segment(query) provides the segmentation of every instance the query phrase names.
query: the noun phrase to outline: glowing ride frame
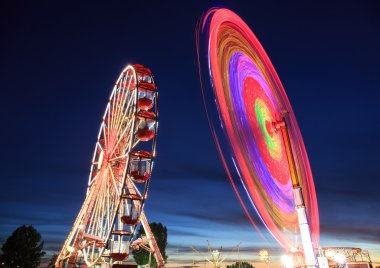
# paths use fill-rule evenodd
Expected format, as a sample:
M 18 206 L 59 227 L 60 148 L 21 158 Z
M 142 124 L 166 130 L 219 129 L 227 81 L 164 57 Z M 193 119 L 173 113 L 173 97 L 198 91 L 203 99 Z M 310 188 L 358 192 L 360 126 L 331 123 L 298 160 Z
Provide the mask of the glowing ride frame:
M 305 258 L 305 263 L 307 267 L 315 267 L 317 262 L 313 247 L 312 239 L 306 211 L 304 201 L 302 190 L 298 176 L 295 164 L 294 157 L 292 150 L 292 146 L 287 127 L 286 122 L 284 117 L 281 122 L 273 122 L 274 127 L 277 131 L 281 131 L 282 137 L 284 142 L 285 148 L 290 170 L 293 189 L 294 198 L 297 212 L 298 220 L 299 227 L 301 236 Z
M 154 236 L 151 231 L 143 209 L 147 195 L 155 154 L 158 120 L 158 94 L 154 79 L 149 69 L 141 65 L 136 64 L 127 66 L 122 72 L 116 82 L 107 105 L 97 139 L 91 166 L 86 197 L 72 228 L 64 244 L 55 264 L 56 267 L 75 267 L 81 258 L 87 266 L 91 267 L 99 263 L 108 263 L 111 267 L 113 263 L 121 263 L 129 257 L 130 247 L 141 247 L 153 253 L 159 268 L 164 266 L 164 260 L 161 254 Z M 147 237 L 144 241 L 138 241 L 132 242 L 137 226 L 141 222 Z M 149 243 L 149 247 L 144 245 Z
M 264 224 L 280 245 L 288 251 L 297 250 L 297 245 L 291 238 L 291 230 L 299 229 L 307 267 L 315 267 L 316 261 L 313 247 L 318 248 L 319 232 L 319 220 L 316 196 L 311 172 L 305 147 L 292 108 L 279 78 L 273 66 L 259 41 L 244 21 L 229 9 L 215 8 L 207 11 L 198 25 L 197 44 L 199 71 L 206 110 L 214 139 L 226 170 L 235 192 L 244 210 L 254 227 L 260 232 L 243 201 L 233 179 L 234 169 L 228 166 L 234 166 L 236 174 L 240 179 L 254 208 Z M 206 105 L 207 93 L 215 98 L 216 108 L 221 127 L 211 119 L 214 110 Z M 222 145 L 223 136 L 229 145 L 227 151 Z M 210 92 L 204 89 L 209 79 L 211 83 Z M 208 65 L 208 73 L 202 71 L 201 67 Z M 224 135 L 218 135 L 217 129 L 221 129 Z M 203 47 L 202 40 L 206 40 Z M 229 155 L 233 159 L 229 162 Z

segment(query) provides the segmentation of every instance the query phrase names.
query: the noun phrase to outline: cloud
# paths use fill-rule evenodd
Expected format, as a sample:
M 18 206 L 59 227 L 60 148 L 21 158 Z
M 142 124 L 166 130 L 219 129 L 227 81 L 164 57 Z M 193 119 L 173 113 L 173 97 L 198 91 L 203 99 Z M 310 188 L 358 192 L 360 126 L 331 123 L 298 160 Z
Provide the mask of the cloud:
M 44 245 L 43 251 L 44 249 L 44 251 L 55 252 L 59 252 L 61 249 L 63 245 L 64 240 L 59 242 L 53 241 L 51 241 L 48 243 L 45 242 Z
M 257 244 L 259 245 L 248 245 L 240 244 L 238 248 L 238 243 L 235 244 L 237 245 L 229 245 L 227 246 L 210 244 L 212 250 L 220 250 L 221 246 L 222 248 L 222 252 L 229 253 L 233 252 L 237 252 L 239 248 L 239 253 L 257 253 L 261 250 L 263 249 L 263 245 Z M 169 244 L 168 246 L 168 250 L 175 251 L 181 253 L 196 253 L 196 251 L 198 251 L 207 255 L 208 249 L 207 242 L 205 241 L 204 245 L 193 245 L 173 244 Z M 278 247 L 271 247 L 267 249 L 273 254 L 277 253 L 281 253 L 281 249 Z
M 347 188 L 347 186 L 335 187 L 324 186 L 322 187 L 318 187 L 318 191 L 317 194 L 322 195 L 328 195 L 342 198 L 350 200 L 353 200 L 360 203 L 365 202 L 371 201 L 375 202 L 380 203 L 379 194 L 373 190 L 376 190 L 373 188 L 368 187 L 365 189 L 361 189 L 357 187 L 351 187 Z
M 14 225 L 15 224 L 41 225 L 52 225 L 56 224 L 63 225 L 69 225 L 72 223 L 72 219 L 67 218 L 67 215 L 50 212 L 44 211 L 46 212 L 33 210 L 31 211 L 17 211 L 9 210 L 2 213 L 2 224 Z
M 199 232 L 184 230 L 175 229 L 173 228 L 174 229 L 169 229 L 168 231 L 168 235 L 171 236 L 185 236 L 192 237 L 199 236 L 200 234 Z
M 272 258 L 277 258 L 284 253 L 280 248 L 275 246 L 267 247 L 261 244 L 252 245 L 248 245 L 240 244 L 238 249 L 238 244 L 233 245 L 219 245 L 211 244 L 211 250 L 222 250 L 222 256 L 226 257 L 225 262 L 235 261 L 239 254 L 240 260 L 259 261 L 258 253 L 261 249 L 265 248 L 269 251 Z M 169 244 L 167 248 L 168 256 L 169 256 L 168 263 L 170 266 L 170 263 L 176 263 L 187 264 L 195 260 L 198 265 L 207 259 L 205 258 L 210 258 L 208 251 L 207 242 L 205 241 L 203 245 L 186 245 L 178 243 L 179 244 Z
M 342 240 L 340 239 L 350 240 L 356 242 L 360 241 L 363 242 L 377 243 L 380 244 L 380 225 L 369 225 L 361 226 L 347 225 L 350 224 L 346 222 L 342 222 L 342 224 L 338 226 L 325 225 L 321 225 L 321 234 L 332 237 L 332 238 Z
M 227 213 L 220 213 L 213 211 L 211 214 L 210 211 L 197 210 L 199 211 L 194 210 L 194 211 L 181 212 L 176 215 L 179 215 L 184 216 L 196 219 L 201 220 L 207 221 L 213 223 L 223 224 L 232 225 L 230 224 L 237 225 L 249 225 L 249 221 L 246 215 L 241 211 L 230 211 Z

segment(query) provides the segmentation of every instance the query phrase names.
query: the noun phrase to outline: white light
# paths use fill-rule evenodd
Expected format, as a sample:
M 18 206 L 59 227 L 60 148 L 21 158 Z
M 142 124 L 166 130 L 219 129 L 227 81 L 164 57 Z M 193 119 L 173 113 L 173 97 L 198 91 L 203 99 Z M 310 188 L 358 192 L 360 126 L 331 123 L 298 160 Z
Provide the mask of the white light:
M 261 259 L 265 259 L 269 257 L 269 252 L 265 249 L 261 249 L 263 250 L 260 250 L 258 254 Z
M 72 252 L 74 251 L 74 247 L 70 246 L 67 246 L 67 251 L 71 253 Z
M 339 264 L 344 264 L 346 261 L 346 257 L 342 254 L 335 254 L 334 257 L 334 261 L 338 263 Z
M 101 151 L 98 161 L 97 167 L 99 168 L 97 169 L 100 169 L 102 165 L 104 154 L 104 153 L 105 152 Z
M 293 268 L 293 266 L 294 266 L 292 257 L 289 255 L 282 255 L 281 257 L 281 261 L 283 265 L 287 268 Z
M 78 257 L 83 257 L 83 252 L 80 250 L 78 250 Z
M 324 252 L 325 257 L 327 257 L 329 259 L 333 259 L 335 254 L 336 253 L 332 250 L 329 249 Z

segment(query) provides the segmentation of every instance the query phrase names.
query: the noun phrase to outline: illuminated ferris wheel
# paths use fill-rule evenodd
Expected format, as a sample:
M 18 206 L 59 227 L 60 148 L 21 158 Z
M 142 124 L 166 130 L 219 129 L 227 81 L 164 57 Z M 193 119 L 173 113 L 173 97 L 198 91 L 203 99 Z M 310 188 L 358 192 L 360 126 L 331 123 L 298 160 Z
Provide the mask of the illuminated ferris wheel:
M 163 266 L 164 262 L 154 237 L 151 232 L 143 208 L 147 195 L 155 153 L 157 129 L 158 125 L 157 119 L 158 113 L 157 105 L 158 95 L 157 90 L 151 70 L 141 65 L 129 65 L 122 71 L 113 88 L 101 124 L 92 160 L 86 197 L 72 228 L 56 261 L 56 267 L 76 267 L 81 264 L 91 267 L 98 264 L 108 267 L 115 263 L 121 264 L 128 258 L 130 249 L 132 245 L 135 232 L 137 226 L 141 222 L 146 232 L 149 248 L 156 259 L 159 266 Z

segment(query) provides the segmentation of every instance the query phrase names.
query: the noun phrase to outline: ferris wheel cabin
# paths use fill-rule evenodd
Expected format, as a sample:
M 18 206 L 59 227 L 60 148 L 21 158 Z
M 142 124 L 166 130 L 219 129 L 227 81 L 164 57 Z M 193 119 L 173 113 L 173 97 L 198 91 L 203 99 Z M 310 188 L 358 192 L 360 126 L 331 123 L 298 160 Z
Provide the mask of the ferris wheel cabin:
M 144 193 L 136 192 L 126 192 L 120 197 L 122 198 L 119 212 L 120 226 L 130 227 L 131 230 L 135 230 L 137 225 L 140 223 L 143 204 L 146 198 L 146 188 L 150 178 L 153 162 L 153 155 L 155 144 L 155 138 L 157 130 L 157 88 L 154 82 L 150 69 L 136 63 L 133 67 L 136 73 L 137 82 L 129 89 L 133 90 L 137 89 L 137 95 L 135 119 L 135 130 L 134 134 L 136 139 L 140 142 L 153 142 L 152 151 L 142 150 L 134 150 L 129 153 L 128 176 L 135 185 L 145 185 Z M 127 241 L 122 237 L 132 237 L 134 232 L 124 232 L 124 230 L 114 230 L 113 235 L 119 236 L 119 239 L 112 240 L 110 244 L 110 257 L 116 262 L 121 262 L 127 259 L 129 255 L 130 239 Z M 131 184 L 127 181 L 127 187 L 131 189 Z M 122 97 L 122 95 L 116 97 Z

